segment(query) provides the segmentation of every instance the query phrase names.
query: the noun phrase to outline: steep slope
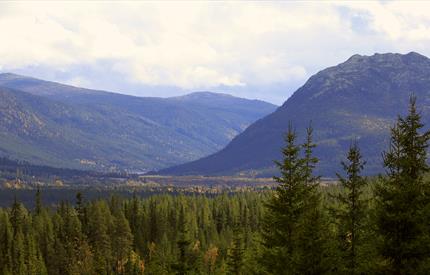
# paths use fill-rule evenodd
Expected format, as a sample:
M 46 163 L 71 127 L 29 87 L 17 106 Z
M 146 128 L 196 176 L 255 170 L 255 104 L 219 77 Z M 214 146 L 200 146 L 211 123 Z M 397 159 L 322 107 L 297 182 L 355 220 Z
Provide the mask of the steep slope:
M 78 124 L 82 125 L 89 124 L 94 120 L 94 116 L 89 112 L 82 110 L 77 110 L 70 107 L 44 98 L 31 95 L 20 91 L 0 87 L 0 151 L 2 155 L 13 156 L 14 158 L 26 160 L 36 163 L 45 163 L 51 165 L 61 166 L 66 165 L 68 160 L 72 160 L 78 156 L 84 148 L 80 145 L 83 141 L 82 138 L 76 130 L 74 126 Z M 74 167 L 79 166 L 79 162 L 76 162 Z
M 0 99 L 4 106 L 0 111 L 0 154 L 38 164 L 75 168 L 90 168 L 106 170 L 119 168 L 142 171 L 160 168 L 196 159 L 220 149 L 236 135 L 257 119 L 273 111 L 275 106 L 268 103 L 227 97 L 238 106 L 223 104 L 215 100 L 211 103 L 200 99 L 208 93 L 189 95 L 193 100 L 187 100 L 156 98 L 144 98 L 78 88 L 10 74 L 2 74 L 0 78 L 0 84 L 11 88 L 1 88 Z M 209 94 L 215 98 L 225 98 L 225 95 Z
M 405 114 L 410 94 L 415 94 L 425 123 L 430 122 L 430 59 L 414 52 L 405 55 L 397 54 L 376 54 L 372 56 L 355 55 L 342 64 L 324 70 L 313 76 L 300 88 L 276 111 L 253 124 L 230 142 L 227 147 L 219 152 L 205 158 L 189 163 L 160 171 L 161 174 L 210 174 L 260 173 L 269 175 L 274 173 L 273 160 L 280 158 L 280 149 L 283 144 L 282 137 L 290 120 L 295 126 L 299 137 L 303 138 L 305 128 L 311 120 L 315 131 L 315 139 L 318 144 L 316 155 L 321 159 L 318 172 L 325 176 L 333 176 L 339 169 L 339 164 L 353 139 L 357 139 L 367 162 L 366 170 L 369 175 L 382 171 L 381 151 L 387 148 L 390 128 L 398 114 Z

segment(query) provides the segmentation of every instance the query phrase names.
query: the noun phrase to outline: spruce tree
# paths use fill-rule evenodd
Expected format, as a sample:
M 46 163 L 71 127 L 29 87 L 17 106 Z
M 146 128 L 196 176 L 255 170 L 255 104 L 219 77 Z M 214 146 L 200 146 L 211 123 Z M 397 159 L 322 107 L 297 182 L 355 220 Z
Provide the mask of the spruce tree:
M 244 263 L 243 264 L 244 258 L 244 250 L 243 246 L 242 233 L 238 225 L 236 225 L 233 232 L 233 239 L 231 247 L 228 254 L 227 262 L 229 274 L 233 274 L 238 275 L 242 274 L 242 271 Z
M 86 224 L 84 200 L 83 196 L 81 192 L 77 192 L 76 197 L 76 204 L 75 208 L 78 214 L 78 217 L 81 222 L 82 225 L 85 226 L 86 226 Z
M 5 211 L 0 211 L 0 274 L 12 274 L 12 265 L 13 257 L 12 253 L 13 241 L 13 229 L 9 219 L 8 213 Z
M 159 230 L 159 222 L 158 220 L 159 218 L 157 214 L 157 202 L 151 198 L 150 200 L 149 209 L 149 241 L 154 243 L 158 240 Z
M 42 210 L 42 205 L 41 192 L 38 186 L 35 197 L 35 213 L 38 215 L 40 215 Z
M 360 268 L 363 258 L 360 249 L 364 241 L 364 227 L 366 223 L 367 202 L 363 197 L 363 189 L 367 183 L 366 179 L 361 174 L 364 168 L 365 163 L 362 159 L 360 150 L 356 141 L 350 147 L 346 162 L 342 161 L 341 164 L 346 176 L 337 175 L 341 189 L 341 193 L 334 197 L 337 203 L 336 208 L 333 209 L 334 216 L 338 226 L 337 227 L 341 262 L 344 267 L 341 271 L 350 274 L 355 274 L 360 273 Z
M 427 161 L 427 149 L 430 136 L 429 132 L 422 133 L 423 125 L 421 121 L 421 116 L 416 109 L 416 98 L 411 96 L 408 115 L 404 117 L 399 117 L 396 124 L 391 130 L 391 138 L 389 151 L 383 154 L 387 173 L 385 177 L 381 177 L 380 182 L 375 191 L 377 199 L 377 230 L 382 240 L 378 250 L 385 261 L 384 270 L 392 274 L 407 274 L 428 273 L 430 270 L 422 270 L 429 258 L 430 252 L 430 245 L 428 235 L 427 217 L 424 212 L 429 206 L 429 184 L 422 176 L 430 170 Z
M 306 140 L 304 144 L 302 146 L 304 153 L 304 166 L 305 180 L 307 185 L 313 187 L 311 186 L 316 187 L 320 177 L 313 174 L 315 168 L 319 161 L 319 159 L 313 155 L 313 151 L 316 147 L 316 145 L 313 141 L 313 128 L 311 122 L 306 130 Z
M 28 274 L 27 267 L 25 263 L 26 248 L 25 245 L 25 238 L 23 232 L 19 229 L 14 235 L 14 236 L 11 249 L 12 267 L 12 273 L 18 275 L 24 275 Z
M 25 239 L 25 262 L 27 267 L 26 267 L 28 274 L 34 274 L 43 275 L 47 274 L 47 270 L 38 246 L 33 235 L 31 234 L 26 234 Z
M 312 141 L 312 128 L 308 128 L 306 143 L 301 146 L 296 144 L 297 135 L 290 123 L 285 138 L 286 145 L 282 150 L 283 162 L 275 162 L 279 169 L 281 175 L 274 178 L 279 184 L 266 206 L 267 210 L 262 229 L 262 236 L 263 252 L 260 260 L 267 273 L 278 274 L 296 274 L 304 272 L 309 274 L 320 269 L 321 261 L 314 262 L 310 265 L 307 253 L 310 252 L 322 254 L 322 243 L 324 239 L 322 235 L 312 236 L 307 236 L 305 232 L 311 232 L 315 226 L 312 220 L 320 222 L 321 214 L 319 195 L 316 188 L 318 177 L 313 176 L 313 169 L 318 160 L 311 155 L 314 145 Z M 304 156 L 300 155 L 304 148 Z
M 42 208 L 40 214 L 35 214 L 33 221 L 33 225 L 32 225 L 37 243 L 40 250 L 41 256 L 45 261 L 46 267 L 48 271 L 51 271 L 52 263 L 52 258 L 56 256 L 53 246 L 54 244 L 54 231 L 52 222 L 52 218 L 49 213 L 47 209 Z
M 178 224 L 179 229 L 177 242 L 178 254 L 177 261 L 172 267 L 176 274 L 181 275 L 189 274 L 188 273 L 191 269 L 188 261 L 189 247 L 191 243 L 188 237 L 188 233 L 187 224 L 185 216 L 185 211 L 182 205 L 180 212 Z
M 86 241 L 81 224 L 76 211 L 71 205 L 63 202 L 53 217 L 54 243 L 53 241 L 52 249 L 54 252 L 52 259 L 47 266 L 50 274 L 92 274 L 92 254 Z M 99 274 L 103 274 L 101 271 Z
M 295 262 L 297 272 L 303 274 L 322 274 L 329 271 L 331 267 L 329 260 L 330 256 L 328 226 L 328 218 L 322 206 L 322 198 L 320 193 L 317 188 L 320 177 L 314 175 L 314 170 L 319 160 L 313 154 L 313 150 L 317 147 L 313 140 L 313 129 L 311 123 L 306 130 L 306 138 L 305 143 L 301 146 L 303 151 L 303 162 L 304 184 L 308 189 L 307 194 L 303 201 L 305 209 L 299 222 L 299 226 L 297 242 L 297 254 L 295 257 Z
M 93 250 L 94 260 L 94 268 L 97 274 L 108 274 L 109 270 L 111 270 L 114 265 L 112 262 L 111 239 L 109 235 L 109 232 L 111 224 L 111 217 L 109 209 L 105 201 L 99 201 L 94 203 L 89 207 L 88 230 L 88 241 L 91 246 Z
M 114 232 L 112 242 L 112 251 L 115 259 L 116 267 L 116 272 L 120 274 L 124 267 L 127 260 L 132 250 L 133 236 L 130 229 L 129 224 L 122 212 L 119 212 L 115 220 L 114 227 Z
M 14 203 L 13 203 L 10 215 L 10 220 L 13 229 L 14 235 L 16 234 L 23 229 L 26 214 L 26 210 L 22 204 L 18 202 L 16 196 L 14 199 Z

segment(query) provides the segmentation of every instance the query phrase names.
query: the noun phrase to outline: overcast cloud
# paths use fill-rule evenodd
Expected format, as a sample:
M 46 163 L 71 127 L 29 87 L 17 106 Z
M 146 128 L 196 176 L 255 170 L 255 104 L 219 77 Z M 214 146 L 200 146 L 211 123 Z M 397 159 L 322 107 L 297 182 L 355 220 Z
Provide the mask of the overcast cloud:
M 0 45 L 0 71 L 5 72 L 14 72 L 90 88 L 104 89 L 124 93 L 145 96 L 170 96 L 201 90 L 225 92 L 244 97 L 264 99 L 279 104 L 284 101 L 313 74 L 326 67 L 338 64 L 354 54 L 370 55 L 376 52 L 397 52 L 404 53 L 415 51 L 430 56 L 430 4 L 425 2 L 355 2 L 296 3 L 292 2 L 207 2 L 167 2 L 157 3 L 115 2 L 106 3 L 64 2 L 41 2 L 0 3 L 0 31 L 3 35 Z

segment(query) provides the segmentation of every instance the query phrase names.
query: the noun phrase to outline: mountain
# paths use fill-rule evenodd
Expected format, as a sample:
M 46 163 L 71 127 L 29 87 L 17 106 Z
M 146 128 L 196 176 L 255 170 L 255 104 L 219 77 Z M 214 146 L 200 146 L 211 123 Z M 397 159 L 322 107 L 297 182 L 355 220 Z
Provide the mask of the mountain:
M 37 164 L 59 167 L 102 170 L 123 169 L 142 171 L 161 168 L 193 160 L 214 152 L 222 148 L 235 136 L 256 120 L 273 111 L 277 106 L 261 101 L 243 99 L 221 94 L 202 92 L 172 98 L 138 97 L 80 88 L 12 74 L 0 74 L 0 155 Z
M 346 151 L 353 140 L 357 140 L 367 161 L 366 174 L 374 174 L 382 171 L 382 163 L 381 152 L 388 148 L 389 130 L 398 115 L 407 113 L 408 100 L 411 94 L 416 95 L 424 123 L 430 123 L 430 59 L 417 53 L 412 52 L 408 54 L 377 54 L 370 56 L 354 55 L 345 62 L 321 71 L 314 75 L 281 106 L 273 113 L 257 121 L 236 137 L 222 150 L 214 154 L 196 161 L 162 170 L 158 173 L 180 175 L 188 174 L 211 175 L 225 175 L 243 173 L 271 175 L 276 172 L 272 161 L 281 158 L 280 149 L 283 144 L 283 135 L 290 121 L 295 125 L 298 136 L 303 140 L 305 129 L 311 120 L 314 130 L 314 138 L 318 145 L 315 153 L 321 159 L 317 171 L 324 176 L 333 177 L 340 168 L 340 161 L 345 158 Z

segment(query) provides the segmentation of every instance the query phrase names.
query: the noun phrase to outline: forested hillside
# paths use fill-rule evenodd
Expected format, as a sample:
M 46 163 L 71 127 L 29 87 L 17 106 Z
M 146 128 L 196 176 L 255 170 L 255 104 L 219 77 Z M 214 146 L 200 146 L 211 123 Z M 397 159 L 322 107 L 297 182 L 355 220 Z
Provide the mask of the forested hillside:
M 102 171 L 116 171 L 123 170 L 143 172 L 150 170 L 162 168 L 196 159 L 214 152 L 222 148 L 235 136 L 256 120 L 274 111 L 277 106 L 261 101 L 244 99 L 222 94 L 202 92 L 174 98 L 138 97 L 80 88 L 12 74 L 0 74 L 0 156 L 27 161 L 33 164 L 54 166 L 63 168 L 86 169 Z
M 88 201 L 78 192 L 74 204 L 62 202 L 53 207 L 44 207 L 41 202 L 42 192 L 35 193 L 35 208 L 30 211 L 16 201 L 8 208 L 0 208 L 0 270 L 2 274 L 238 274 L 430 274 L 430 230 L 428 225 L 430 204 L 430 185 L 428 160 L 426 151 L 429 145 L 430 133 L 423 130 L 424 126 L 416 106 L 415 98 L 411 97 L 408 114 L 399 118 L 391 129 L 390 146 L 382 153 L 387 174 L 373 179 L 362 177 L 367 164 L 356 139 L 351 142 L 349 150 L 339 167 L 338 184 L 323 186 L 318 176 L 314 173 L 319 161 L 314 155 L 313 127 L 306 128 L 305 140 L 299 140 L 292 124 L 286 132 L 281 161 L 276 163 L 281 175 L 274 178 L 278 183 L 276 189 L 257 192 L 241 192 L 217 195 L 212 194 L 184 196 L 161 195 L 143 199 L 136 197 L 125 199 L 113 196 L 109 199 Z

